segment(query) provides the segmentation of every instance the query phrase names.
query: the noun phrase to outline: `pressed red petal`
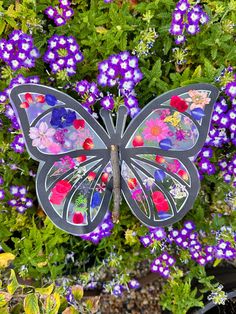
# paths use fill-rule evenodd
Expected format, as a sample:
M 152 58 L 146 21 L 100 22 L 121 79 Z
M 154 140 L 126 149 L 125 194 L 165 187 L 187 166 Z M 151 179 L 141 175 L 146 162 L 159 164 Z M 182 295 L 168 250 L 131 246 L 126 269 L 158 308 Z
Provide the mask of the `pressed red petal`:
M 73 219 L 73 223 L 78 224 L 80 224 L 84 222 L 84 217 L 82 213 L 78 212 L 76 213 L 74 213 L 73 217 L 72 221 Z
M 45 101 L 45 96 L 43 95 L 39 95 L 36 97 L 36 101 L 40 103 L 44 103 Z
M 135 136 L 132 142 L 133 146 L 136 147 L 143 146 L 144 144 L 143 138 L 139 135 L 138 135 L 136 136 Z
M 85 120 L 81 119 L 77 119 L 73 121 L 73 125 L 75 129 L 84 129 L 85 127 Z
M 29 103 L 27 102 L 22 102 L 20 105 L 21 108 L 25 109 L 29 108 Z
M 83 162 L 87 160 L 87 159 L 86 155 L 83 155 L 79 156 L 76 158 L 78 162 Z
M 25 101 L 29 103 L 29 104 L 32 103 L 33 103 L 33 98 L 31 93 L 26 93 L 25 96 Z
M 84 145 L 82 145 L 85 150 L 90 150 L 94 148 L 94 144 L 92 139 L 90 138 L 89 138 L 85 139 L 85 140 L 83 144 Z
M 156 162 L 160 163 L 164 163 L 165 162 L 165 158 L 162 156 L 156 155 L 156 159 L 155 157 Z
M 131 190 L 135 188 L 137 185 L 138 184 L 136 178 L 132 178 L 128 179 L 128 185 Z
M 87 178 L 89 181 L 93 181 L 96 177 L 96 173 L 92 171 L 91 172 L 90 171 L 87 177 Z
M 107 183 L 109 176 L 109 174 L 107 173 L 103 173 L 101 177 L 101 181 L 104 183 Z

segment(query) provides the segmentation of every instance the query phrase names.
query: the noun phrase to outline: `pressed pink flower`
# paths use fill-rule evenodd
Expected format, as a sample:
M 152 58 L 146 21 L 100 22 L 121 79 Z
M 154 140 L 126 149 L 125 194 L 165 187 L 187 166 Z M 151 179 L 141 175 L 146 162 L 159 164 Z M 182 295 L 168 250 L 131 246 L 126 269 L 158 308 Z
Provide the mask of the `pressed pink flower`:
M 176 158 L 173 162 L 168 164 L 167 169 L 169 171 L 175 173 L 179 172 L 177 171 L 181 168 L 181 164 Z
M 62 148 L 60 144 L 51 142 L 49 146 L 48 147 L 48 151 L 54 154 L 59 154 L 57 153 L 61 152 Z
M 138 189 L 133 192 L 132 193 L 132 199 L 139 201 L 143 200 L 142 199 L 142 190 L 140 189 Z
M 207 92 L 203 92 L 195 90 L 190 90 L 188 93 L 190 97 L 190 98 L 185 99 L 186 101 L 191 103 L 190 110 L 192 110 L 196 108 L 200 108 L 204 109 L 206 105 L 210 103 L 210 98 L 207 97 Z
M 143 131 L 143 135 L 145 140 L 152 141 L 158 141 L 158 142 L 168 137 L 169 128 L 168 128 L 167 124 L 158 118 L 159 119 L 151 119 L 145 122 L 146 126 Z
M 163 120 L 172 113 L 170 111 L 169 109 L 165 109 L 161 111 L 160 119 Z
M 47 148 L 52 142 L 52 138 L 56 131 L 55 130 L 55 129 L 48 127 L 47 123 L 45 122 L 41 122 L 39 125 L 39 127 L 32 127 L 30 128 L 29 137 L 33 140 L 32 142 L 32 146 L 35 146 L 41 149 Z

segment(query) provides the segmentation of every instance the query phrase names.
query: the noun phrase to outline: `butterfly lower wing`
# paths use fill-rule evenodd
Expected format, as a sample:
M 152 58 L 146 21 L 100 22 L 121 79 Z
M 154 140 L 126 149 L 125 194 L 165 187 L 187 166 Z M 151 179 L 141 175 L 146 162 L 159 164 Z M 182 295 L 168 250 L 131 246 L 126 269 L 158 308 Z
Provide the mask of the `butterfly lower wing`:
M 39 169 L 36 181 L 36 188 L 39 201 L 46 213 L 56 226 L 72 234 L 77 235 L 85 234 L 94 230 L 102 221 L 108 209 L 112 194 L 112 182 L 111 169 L 108 158 L 101 158 L 94 156 L 89 156 L 84 162 L 84 154 L 81 161 L 81 154 L 74 158 L 69 157 L 64 162 L 48 163 L 42 164 Z
M 167 226 L 181 219 L 192 206 L 199 190 L 199 181 L 196 168 L 189 159 L 181 160 L 170 158 L 166 158 L 152 154 L 142 154 L 129 157 L 122 163 L 122 192 L 133 214 L 144 224 L 150 227 Z

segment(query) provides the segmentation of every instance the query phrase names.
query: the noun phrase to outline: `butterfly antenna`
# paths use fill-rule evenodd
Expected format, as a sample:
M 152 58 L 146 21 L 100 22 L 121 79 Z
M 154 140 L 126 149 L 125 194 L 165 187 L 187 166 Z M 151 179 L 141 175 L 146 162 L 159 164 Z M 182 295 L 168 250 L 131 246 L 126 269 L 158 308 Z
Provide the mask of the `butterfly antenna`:
M 119 150 L 118 145 L 111 145 L 111 161 L 113 176 L 113 199 L 114 203 L 112 213 L 112 217 L 113 223 L 118 223 L 119 221 L 120 204 L 121 190 L 120 176 L 121 176 L 120 172 L 119 159 Z

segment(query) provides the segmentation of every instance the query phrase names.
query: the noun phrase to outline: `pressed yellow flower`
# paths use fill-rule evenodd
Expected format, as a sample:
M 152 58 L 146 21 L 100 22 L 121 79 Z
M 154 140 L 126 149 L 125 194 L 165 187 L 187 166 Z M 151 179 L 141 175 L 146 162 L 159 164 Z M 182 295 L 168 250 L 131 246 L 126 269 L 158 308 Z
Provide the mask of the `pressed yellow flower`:
M 164 122 L 168 122 L 174 126 L 175 127 L 177 127 L 179 124 L 181 120 L 180 115 L 178 112 L 173 113 L 175 114 L 169 116 L 164 119 Z

